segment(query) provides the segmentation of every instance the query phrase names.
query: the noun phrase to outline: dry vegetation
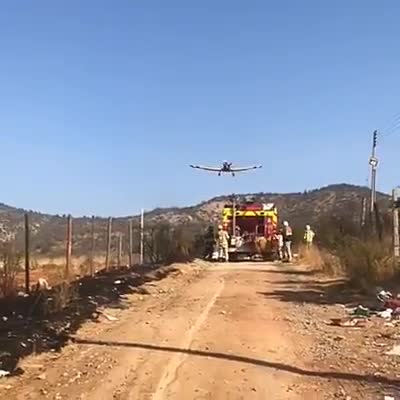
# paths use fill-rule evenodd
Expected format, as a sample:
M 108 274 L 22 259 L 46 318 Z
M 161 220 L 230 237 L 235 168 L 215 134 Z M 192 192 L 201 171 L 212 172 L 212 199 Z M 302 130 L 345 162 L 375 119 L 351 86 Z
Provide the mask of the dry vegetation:
M 393 257 L 392 246 L 391 223 L 388 215 L 381 215 L 380 226 L 368 224 L 362 229 L 353 221 L 340 218 L 325 219 L 316 225 L 318 236 L 318 245 L 310 250 L 300 248 L 300 256 L 305 263 L 327 273 L 337 275 L 346 275 L 352 284 L 363 289 L 389 281 L 398 275 L 400 270 Z
M 22 258 L 20 253 L 16 252 L 11 242 L 0 243 L 0 296 L 9 297 L 15 296 L 17 293 L 17 276 L 21 269 L 21 264 Z
M 350 219 L 359 219 L 361 199 L 368 196 L 368 189 L 363 187 L 350 185 L 332 185 L 320 189 L 298 193 L 277 194 L 273 193 L 255 193 L 254 198 L 258 201 L 276 203 L 282 219 L 289 219 L 294 226 L 303 226 L 307 223 L 316 224 L 321 218 L 329 216 L 345 216 Z M 65 250 L 66 222 L 65 216 L 43 214 L 30 211 L 32 252 L 38 257 L 63 257 Z M 229 201 L 228 196 L 220 196 L 192 207 L 157 209 L 147 213 L 145 217 L 147 225 L 167 223 L 174 226 L 210 223 L 216 221 L 220 216 L 223 205 Z M 23 251 L 24 225 L 24 210 L 6 206 L 0 203 L 0 241 L 13 239 L 17 249 Z M 73 226 L 74 256 L 81 256 L 89 254 L 91 250 L 91 218 L 87 217 L 73 219 Z M 96 253 L 103 255 L 106 247 L 106 235 L 107 219 L 95 217 Z M 126 245 L 127 235 L 128 217 L 113 219 L 113 231 L 116 237 L 122 233 Z M 138 252 L 139 234 L 139 219 L 136 215 L 133 219 L 135 252 Z M 378 194 L 378 202 L 382 210 L 388 207 L 389 197 L 383 194 Z M 116 251 L 117 241 L 113 240 L 112 247 Z
M 355 281 L 379 281 L 396 272 L 391 264 L 389 234 L 385 229 L 388 225 L 384 218 L 383 240 L 379 241 L 376 236 L 371 237 L 360 231 L 360 212 L 361 200 L 368 195 L 368 188 L 349 185 L 334 185 L 316 190 L 287 194 L 259 193 L 254 195 L 256 201 L 275 202 L 280 212 L 281 220 L 288 218 L 298 235 L 295 242 L 300 243 L 304 224 L 312 224 L 317 233 L 319 254 L 303 254 L 310 262 L 331 273 L 344 270 Z M 145 251 L 147 261 L 158 264 L 190 260 L 202 254 L 204 246 L 202 235 L 205 224 L 216 221 L 220 215 L 222 206 L 228 201 L 228 196 L 221 196 L 193 207 L 161 209 L 157 209 L 146 214 Z M 65 247 L 66 225 L 65 216 L 54 216 L 30 212 L 33 283 L 39 276 L 45 276 L 53 284 L 62 280 L 65 261 Z M 23 274 L 17 274 L 21 264 L 17 256 L 23 250 L 24 240 L 24 211 L 0 204 L 0 242 L 7 240 L 13 243 L 15 261 L 9 253 L 7 260 L 7 272 L 3 269 L 0 278 L 5 291 L 9 291 L 8 287 L 23 283 Z M 84 217 L 73 220 L 73 256 L 72 275 L 83 276 L 89 272 L 88 256 L 91 251 L 91 218 Z M 104 264 L 107 219 L 95 217 L 95 270 L 100 269 Z M 115 218 L 113 222 L 113 238 L 111 246 L 112 258 L 111 264 L 115 266 L 117 259 L 117 236 L 123 235 L 123 251 L 126 256 L 128 242 L 127 227 L 128 218 Z M 139 254 L 139 220 L 134 216 L 133 223 L 133 232 L 134 254 Z M 378 202 L 380 210 L 388 210 L 389 197 L 383 194 L 378 194 Z M 128 263 L 125 255 L 123 264 Z M 0 256 L 5 257 L 3 250 Z
M 155 225 L 149 228 L 145 237 L 145 250 L 149 261 L 156 264 L 179 262 L 187 262 L 192 260 L 203 253 L 203 228 L 202 224 L 190 223 L 175 225 L 165 222 Z

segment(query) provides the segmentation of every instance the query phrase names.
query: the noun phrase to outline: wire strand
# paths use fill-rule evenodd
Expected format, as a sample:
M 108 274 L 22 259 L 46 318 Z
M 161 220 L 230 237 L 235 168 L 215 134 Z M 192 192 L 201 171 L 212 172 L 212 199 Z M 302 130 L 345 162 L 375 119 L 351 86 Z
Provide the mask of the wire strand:
M 386 137 L 390 136 L 395 133 L 400 129 L 400 120 L 399 123 L 391 128 L 390 130 L 386 131 L 384 135 L 382 136 Z
M 400 122 L 400 112 L 398 112 L 390 119 L 389 120 L 385 127 L 385 128 L 382 129 L 381 132 L 383 134 L 387 131 L 389 130 L 395 125 L 399 122 Z

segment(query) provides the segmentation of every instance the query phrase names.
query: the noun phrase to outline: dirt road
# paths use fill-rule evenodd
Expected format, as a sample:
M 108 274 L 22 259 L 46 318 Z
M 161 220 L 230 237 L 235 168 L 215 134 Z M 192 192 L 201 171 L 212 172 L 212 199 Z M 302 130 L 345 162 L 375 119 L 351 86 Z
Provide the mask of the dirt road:
M 397 394 L 398 382 L 394 376 L 371 375 L 368 371 L 357 371 L 354 363 L 350 366 L 337 352 L 329 353 L 343 338 L 333 331 L 321 332 L 322 327 L 314 322 L 317 317 L 322 324 L 324 316 L 320 312 L 333 314 L 338 311 L 337 305 L 327 306 L 321 312 L 321 305 L 283 298 L 283 290 L 301 294 L 299 287 L 309 275 L 303 268 L 261 263 L 243 264 L 218 264 L 184 268 L 156 284 L 147 285 L 150 295 L 130 295 L 127 309 L 108 309 L 107 313 L 111 320 L 100 323 L 87 323 L 78 333 L 73 343 L 64 348 L 62 352 L 31 357 L 23 362 L 24 375 L 0 381 L 0 398 L 15 399 L 88 399 L 176 400 L 205 399 L 221 400 L 252 399 L 384 399 L 384 393 Z M 321 342 L 322 335 L 328 335 L 325 345 Z

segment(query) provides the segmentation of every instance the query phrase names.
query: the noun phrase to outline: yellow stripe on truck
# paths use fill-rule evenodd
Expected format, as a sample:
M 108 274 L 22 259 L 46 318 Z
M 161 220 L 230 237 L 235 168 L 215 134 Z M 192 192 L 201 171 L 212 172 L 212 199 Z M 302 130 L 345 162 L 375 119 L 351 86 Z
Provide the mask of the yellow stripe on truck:
M 261 217 L 259 216 L 265 217 L 263 216 L 269 217 L 274 220 L 275 218 L 277 221 L 277 213 L 272 211 L 261 211 L 263 210 L 257 211 L 248 210 L 244 211 L 236 211 L 236 214 L 235 212 L 236 217 Z M 225 209 L 223 213 L 224 218 L 225 217 L 231 217 L 234 215 L 233 214 L 232 210 L 226 209 Z

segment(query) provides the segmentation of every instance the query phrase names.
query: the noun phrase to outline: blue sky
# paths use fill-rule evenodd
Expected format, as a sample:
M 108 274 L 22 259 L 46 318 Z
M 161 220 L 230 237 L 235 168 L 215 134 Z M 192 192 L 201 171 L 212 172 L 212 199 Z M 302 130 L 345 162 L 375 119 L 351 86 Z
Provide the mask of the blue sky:
M 34 2 L 2 1 L 0 7 L 0 139 L 2 164 L 0 202 L 46 212 L 111 215 L 124 215 L 159 206 L 189 205 L 221 193 L 270 191 L 277 192 L 300 191 L 338 182 L 366 184 L 372 130 L 396 125 L 394 116 L 400 115 L 400 2 L 396 0 L 339 0 L 332 2 L 313 0 L 294 1 L 182 0 L 117 1 L 39 0 Z M 382 140 L 378 153 L 382 160 L 379 173 L 378 189 L 388 191 L 400 182 L 399 167 L 400 129 Z M 215 176 L 189 169 L 189 163 L 219 164 L 224 158 L 239 164 L 263 163 L 264 169 L 234 178 Z

